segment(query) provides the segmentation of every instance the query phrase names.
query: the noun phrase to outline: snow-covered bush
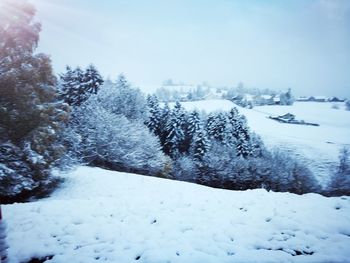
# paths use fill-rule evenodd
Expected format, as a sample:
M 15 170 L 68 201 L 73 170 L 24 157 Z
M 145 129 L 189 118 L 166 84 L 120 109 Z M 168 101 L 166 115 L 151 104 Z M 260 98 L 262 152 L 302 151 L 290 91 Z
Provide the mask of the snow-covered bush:
M 350 149 L 346 147 L 345 147 L 340 150 L 339 159 L 339 163 L 335 170 L 334 174 L 329 185 L 327 193 L 329 195 L 350 195 Z
M 196 182 L 198 177 L 199 169 L 194 159 L 187 155 L 182 155 L 182 156 L 174 161 L 173 166 L 172 177 L 177 180 L 192 182 Z
M 127 119 L 132 120 L 140 120 L 144 121 L 146 117 L 147 110 L 146 99 L 144 95 L 138 88 L 131 87 L 124 75 L 120 75 L 118 79 L 115 83 L 108 81 L 103 85 L 98 93 L 97 98 L 98 101 L 105 109 L 114 114 L 124 115 Z
M 310 192 L 320 192 L 320 187 L 311 171 L 304 165 L 291 156 L 290 153 L 285 152 L 278 150 L 276 150 L 264 157 L 262 160 L 264 162 L 263 166 L 265 170 L 263 180 L 264 186 L 266 189 L 281 192 L 290 192 L 300 194 Z M 259 169 L 262 168 L 258 166 Z M 266 168 L 266 164 L 268 165 Z
M 130 105 L 123 107 L 123 103 L 133 97 L 137 97 L 131 88 L 122 87 L 123 91 L 118 91 L 119 86 L 113 86 L 103 87 L 96 95 L 92 95 L 87 101 L 80 106 L 75 108 L 72 114 L 72 120 L 69 128 L 71 136 L 67 143 L 70 147 L 70 153 L 81 159 L 85 163 L 119 171 L 134 172 L 145 174 L 163 176 L 164 170 L 168 160 L 161 150 L 161 146 L 156 136 L 152 134 L 143 123 L 142 110 L 138 106 L 142 107 L 142 103 L 135 105 L 141 101 L 137 99 L 134 106 Z M 79 144 L 75 143 L 79 140 Z M 131 94 L 126 91 L 129 90 Z

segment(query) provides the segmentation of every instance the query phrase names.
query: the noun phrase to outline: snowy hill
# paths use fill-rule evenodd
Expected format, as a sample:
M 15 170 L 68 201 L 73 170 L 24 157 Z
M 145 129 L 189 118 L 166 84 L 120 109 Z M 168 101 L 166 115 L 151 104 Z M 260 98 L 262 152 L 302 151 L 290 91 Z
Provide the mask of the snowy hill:
M 241 191 L 229 191 L 210 188 L 188 183 L 103 170 L 96 168 L 82 167 L 66 175 L 66 183 L 52 197 L 35 202 L 3 206 L 3 212 L 7 225 L 8 255 L 11 263 L 24 262 L 32 257 L 54 256 L 49 262 L 119 262 L 196 262 L 200 263 L 213 262 L 350 262 L 350 197 L 327 198 L 314 194 L 300 196 L 292 194 L 267 192 L 263 190 Z
M 296 155 L 301 157 L 300 159 L 305 162 L 319 180 L 323 184 L 327 183 L 331 167 L 338 161 L 339 150 L 345 145 L 350 145 L 350 111 L 344 111 L 344 103 L 338 103 L 339 109 L 332 109 L 333 103 L 303 102 L 296 102 L 291 106 L 257 106 L 252 109 L 248 109 L 240 107 L 228 100 L 204 100 L 206 101 L 183 102 L 182 105 L 188 110 L 196 109 L 200 111 L 210 112 L 219 110 L 228 111 L 233 107 L 237 107 L 241 113 L 247 117 L 248 123 L 250 128 L 262 137 L 267 146 L 282 148 Z M 266 117 L 271 116 L 282 115 L 288 113 L 294 114 L 298 120 L 321 124 L 318 127 L 310 126 L 286 124 L 277 122 Z

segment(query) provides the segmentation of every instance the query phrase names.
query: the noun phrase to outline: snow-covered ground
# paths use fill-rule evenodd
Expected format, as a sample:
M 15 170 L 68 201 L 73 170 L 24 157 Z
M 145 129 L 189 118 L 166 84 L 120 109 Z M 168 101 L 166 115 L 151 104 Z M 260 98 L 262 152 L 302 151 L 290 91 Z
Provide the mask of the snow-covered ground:
M 314 173 L 321 183 L 325 185 L 328 181 L 331 167 L 338 161 L 339 150 L 346 145 L 350 146 L 350 111 L 345 111 L 344 107 L 344 103 L 338 103 L 339 109 L 332 109 L 333 103 L 307 102 L 296 102 L 291 106 L 258 106 L 251 109 L 242 108 L 227 100 L 204 100 L 206 101 L 182 102 L 183 106 L 188 110 L 198 109 L 200 111 L 212 112 L 220 110 L 227 111 L 234 107 L 238 107 L 239 111 L 247 117 L 249 127 L 262 137 L 267 146 L 282 148 L 299 157 L 301 161 L 305 162 Z M 267 118 L 269 115 L 282 115 L 289 112 L 296 115 L 296 119 L 321 124 L 317 127 L 313 126 L 296 125 L 280 123 Z
M 54 256 L 49 262 L 61 263 L 72 262 L 76 263 L 103 262 L 146 262 L 150 263 L 173 262 L 189 262 L 193 263 L 220 262 L 350 262 L 350 197 L 326 198 L 316 194 L 309 194 L 301 196 L 287 193 L 274 193 L 263 190 L 237 191 L 220 190 L 183 182 L 108 171 L 96 168 L 81 167 L 75 171 L 65 175 L 67 179 L 62 188 L 49 198 L 34 202 L 9 205 L 3 206 L 3 214 L 7 224 L 7 236 L 9 263 L 24 262 L 32 257 Z

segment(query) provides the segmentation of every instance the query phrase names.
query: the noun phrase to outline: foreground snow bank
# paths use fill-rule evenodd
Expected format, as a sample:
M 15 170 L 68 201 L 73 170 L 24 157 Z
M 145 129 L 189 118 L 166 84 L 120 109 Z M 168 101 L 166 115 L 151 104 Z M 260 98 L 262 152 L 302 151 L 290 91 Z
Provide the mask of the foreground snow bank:
M 210 188 L 188 183 L 108 171 L 96 168 L 81 167 L 67 176 L 66 183 L 52 197 L 32 203 L 5 205 L 3 213 L 7 223 L 7 239 L 10 263 L 25 261 L 32 257 L 55 256 L 47 262 L 137 262 L 248 262 L 350 262 L 350 197 L 327 198 L 314 194 L 301 196 L 285 193 L 274 193 L 263 190 L 241 191 L 229 191 Z

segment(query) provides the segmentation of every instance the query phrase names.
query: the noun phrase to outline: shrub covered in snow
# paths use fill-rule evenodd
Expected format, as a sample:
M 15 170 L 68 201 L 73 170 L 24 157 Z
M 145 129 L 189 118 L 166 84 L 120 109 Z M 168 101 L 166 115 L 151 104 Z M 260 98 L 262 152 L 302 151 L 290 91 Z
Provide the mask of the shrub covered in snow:
M 339 163 L 332 178 L 328 188 L 327 194 L 330 195 L 337 195 L 335 196 L 344 195 L 350 195 L 350 149 L 346 147 L 345 147 L 340 150 L 339 159 Z
M 67 142 L 70 147 L 70 152 L 87 164 L 120 171 L 135 172 L 143 174 L 158 175 L 162 175 L 167 159 L 161 149 L 158 139 L 152 134 L 143 123 L 143 95 L 137 90 L 132 89 L 126 81 L 124 77 L 120 77 L 116 84 L 111 83 L 101 88 L 97 94 L 92 96 L 84 103 L 73 110 L 71 123 L 69 128 L 71 131 L 69 136 Z

